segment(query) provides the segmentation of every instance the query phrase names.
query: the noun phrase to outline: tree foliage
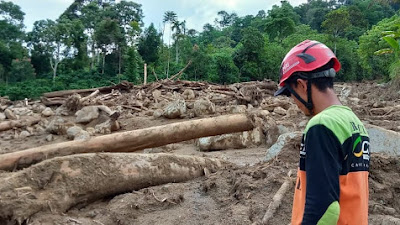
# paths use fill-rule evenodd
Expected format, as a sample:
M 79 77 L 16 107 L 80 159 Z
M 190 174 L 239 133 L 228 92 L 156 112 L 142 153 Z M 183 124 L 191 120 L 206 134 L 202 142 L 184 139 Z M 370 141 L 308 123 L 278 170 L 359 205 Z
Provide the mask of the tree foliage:
M 152 23 L 144 29 L 142 6 L 134 1 L 96 0 L 76 0 L 55 20 L 44 20 L 36 21 L 31 31 L 25 33 L 23 23 L 25 14 L 17 4 L 4 1 L 0 1 L 0 95 L 10 95 L 13 99 L 27 97 L 38 97 L 41 92 L 66 89 L 89 88 L 118 82 L 124 79 L 137 83 L 143 82 L 143 64 L 148 63 L 148 80 L 163 79 L 177 73 L 191 61 L 190 65 L 182 75 L 182 79 L 205 80 L 221 83 L 229 83 L 241 81 L 269 79 L 277 80 L 282 59 L 289 50 L 298 43 L 307 39 L 316 40 L 322 42 L 335 51 L 342 65 L 342 69 L 338 75 L 338 80 L 345 81 L 371 79 L 390 79 L 389 74 L 399 73 L 399 59 L 397 30 L 400 23 L 398 13 L 399 7 L 398 2 L 385 0 L 310 0 L 296 7 L 285 1 L 271 7 L 270 10 L 260 9 L 257 14 L 240 16 L 233 12 L 222 10 L 217 13 L 213 22 L 205 24 L 202 30 L 197 31 L 193 29 L 173 11 L 166 11 L 159 31 Z M 383 53 L 395 53 L 377 55 L 373 53 L 379 50 Z

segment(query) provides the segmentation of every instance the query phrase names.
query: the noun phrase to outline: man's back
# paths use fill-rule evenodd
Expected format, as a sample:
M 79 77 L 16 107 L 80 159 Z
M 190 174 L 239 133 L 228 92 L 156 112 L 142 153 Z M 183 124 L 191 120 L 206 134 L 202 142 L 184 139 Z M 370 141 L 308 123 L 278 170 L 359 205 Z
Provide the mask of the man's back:
M 310 120 L 305 130 L 300 155 L 300 162 L 293 206 L 292 224 L 314 224 L 321 223 L 325 221 L 338 221 L 338 224 L 368 224 L 368 182 L 369 160 L 369 140 L 367 132 L 361 122 L 348 107 L 335 105 L 326 109 L 315 116 Z

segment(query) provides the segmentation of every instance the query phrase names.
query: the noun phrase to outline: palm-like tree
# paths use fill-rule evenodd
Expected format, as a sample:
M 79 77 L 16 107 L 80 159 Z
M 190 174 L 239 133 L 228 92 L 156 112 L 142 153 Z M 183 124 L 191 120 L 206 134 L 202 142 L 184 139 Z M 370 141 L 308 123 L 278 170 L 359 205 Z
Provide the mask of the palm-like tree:
M 173 35 L 174 39 L 175 39 L 176 57 L 176 63 L 180 62 L 179 61 L 179 40 L 183 38 L 185 36 L 186 30 L 186 21 L 181 22 L 177 21 L 175 21 L 173 22 L 172 31 L 176 31 L 175 32 Z
M 165 27 L 166 23 L 169 23 L 170 25 L 170 31 L 172 30 L 172 26 L 173 24 L 176 20 L 177 16 L 175 12 L 171 11 L 166 11 L 168 12 L 165 12 L 163 21 L 164 25 L 164 27 L 163 36 L 164 36 Z M 168 48 L 168 58 L 167 70 L 166 75 L 168 79 L 169 72 L 170 56 L 170 52 Z M 169 49 L 170 45 L 171 34 L 169 36 L 169 40 L 168 47 Z M 163 37 L 162 39 L 163 42 Z

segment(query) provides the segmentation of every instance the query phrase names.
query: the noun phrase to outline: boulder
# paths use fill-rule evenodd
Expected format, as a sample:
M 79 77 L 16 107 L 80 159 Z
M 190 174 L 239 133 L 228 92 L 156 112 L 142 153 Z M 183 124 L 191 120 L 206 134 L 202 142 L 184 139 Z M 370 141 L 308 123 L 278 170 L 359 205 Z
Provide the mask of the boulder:
M 202 98 L 200 99 L 195 101 L 193 107 L 195 116 L 199 116 L 203 115 L 214 114 L 215 112 L 215 104 L 210 101 L 210 100 L 206 98 Z
M 91 135 L 86 131 L 85 130 L 81 130 L 81 132 L 80 132 L 75 136 L 74 140 L 86 140 L 90 139 Z
M 182 93 L 184 99 L 188 100 L 192 100 L 195 99 L 195 94 L 193 90 L 191 89 L 186 89 L 183 93 L 183 95 Z
M 370 148 L 372 153 L 380 152 L 395 156 L 400 156 L 400 133 L 382 128 L 374 125 L 366 124 L 365 126 L 369 135 L 370 139 Z
M 66 107 L 62 105 L 63 106 L 58 107 L 55 111 L 55 115 L 58 116 L 68 116 L 70 115 L 69 111 Z
M 186 104 L 184 100 L 177 100 L 172 102 L 165 107 L 163 111 L 163 116 L 169 119 L 171 119 L 182 118 L 186 112 Z
M 74 127 L 70 127 L 67 131 L 68 138 L 72 140 L 86 140 L 90 139 L 90 134 L 86 131 L 81 128 L 82 127 L 76 126 L 72 126 Z
M 76 119 L 75 118 L 76 123 L 88 123 L 95 119 L 99 117 L 99 110 L 98 106 L 87 106 L 83 108 L 75 113 Z
M 56 117 L 52 120 L 51 120 L 46 128 L 46 131 L 52 134 L 63 135 L 67 133 L 68 128 L 73 126 L 75 125 L 59 117 Z
M 32 106 L 32 110 L 36 113 L 40 113 L 46 109 L 46 106 L 42 104 L 34 103 Z
M 301 142 L 302 133 L 300 132 L 295 132 L 291 133 L 287 133 L 280 135 L 276 143 L 270 147 L 267 151 L 266 157 L 266 161 L 270 160 L 278 155 L 283 151 L 290 148 L 291 149 L 294 144 L 300 144 Z
M 81 127 L 77 126 L 73 126 L 67 129 L 67 135 L 69 139 L 74 140 L 74 139 L 83 129 Z
M 152 95 L 156 103 L 158 103 L 159 100 L 162 94 L 160 90 L 154 90 L 152 93 Z
M 45 133 L 46 131 L 46 129 L 38 124 L 37 123 L 34 127 L 34 133 L 38 135 L 41 135 Z
M 44 109 L 41 113 L 44 117 L 49 117 L 54 115 L 55 114 L 51 108 L 48 107 Z
M 18 119 L 16 115 L 15 115 L 11 109 L 6 109 L 4 112 L 5 115 L 7 119 L 12 120 L 16 120 Z
M 109 134 L 120 129 L 120 125 L 118 121 L 114 120 L 109 120 L 105 122 L 97 125 L 96 124 L 95 129 L 94 127 L 96 133 L 103 134 Z
M 26 107 L 23 107 L 19 108 L 13 108 L 13 113 L 17 116 L 31 116 L 33 115 L 33 111 Z

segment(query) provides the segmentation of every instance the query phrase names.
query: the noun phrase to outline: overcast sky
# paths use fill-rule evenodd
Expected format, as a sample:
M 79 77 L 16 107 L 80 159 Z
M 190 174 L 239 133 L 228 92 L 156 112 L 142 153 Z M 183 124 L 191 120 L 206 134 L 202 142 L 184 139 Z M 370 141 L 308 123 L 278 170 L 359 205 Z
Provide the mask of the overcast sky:
M 163 15 L 165 11 L 174 11 L 178 16 L 178 20 L 187 20 L 187 27 L 190 29 L 194 29 L 201 31 L 204 24 L 209 23 L 213 24 L 213 22 L 217 16 L 217 12 L 223 10 L 227 11 L 229 13 L 236 12 L 239 16 L 252 15 L 256 15 L 259 10 L 268 10 L 275 4 L 280 4 L 280 0 L 136 0 L 136 2 L 142 4 L 142 8 L 145 16 L 144 21 L 147 27 L 152 21 L 158 29 L 161 27 Z M 38 20 L 47 19 L 56 19 L 74 0 L 11 0 L 11 2 L 20 6 L 25 14 L 25 23 L 27 31 L 31 30 L 34 22 Z M 296 6 L 302 3 L 306 2 L 306 0 L 288 0 L 292 5 Z

